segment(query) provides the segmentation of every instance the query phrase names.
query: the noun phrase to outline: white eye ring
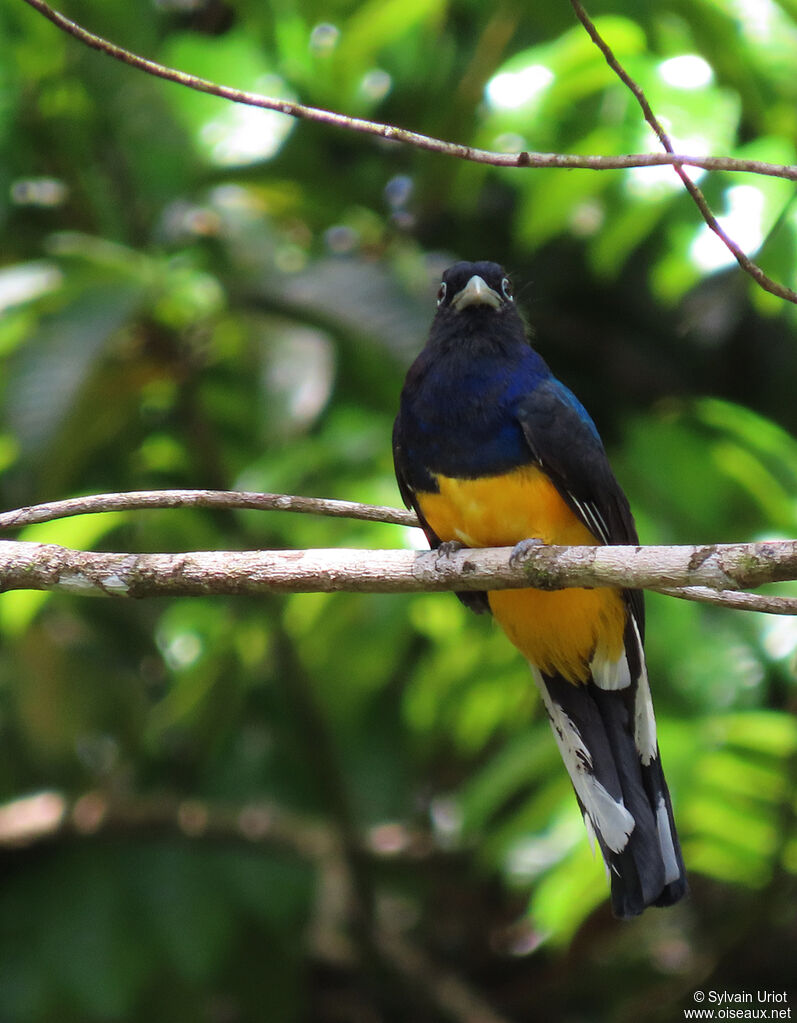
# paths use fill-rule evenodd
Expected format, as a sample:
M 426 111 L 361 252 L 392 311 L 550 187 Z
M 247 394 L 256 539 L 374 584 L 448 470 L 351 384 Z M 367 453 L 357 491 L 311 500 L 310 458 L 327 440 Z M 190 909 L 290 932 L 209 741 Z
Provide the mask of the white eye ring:
M 504 277 L 501 282 L 501 286 L 502 292 L 505 298 L 509 301 L 513 301 L 512 287 L 510 281 L 508 277 Z
M 437 296 L 437 306 L 439 307 L 445 299 L 447 291 L 447 286 L 446 282 L 442 282 L 440 285 Z

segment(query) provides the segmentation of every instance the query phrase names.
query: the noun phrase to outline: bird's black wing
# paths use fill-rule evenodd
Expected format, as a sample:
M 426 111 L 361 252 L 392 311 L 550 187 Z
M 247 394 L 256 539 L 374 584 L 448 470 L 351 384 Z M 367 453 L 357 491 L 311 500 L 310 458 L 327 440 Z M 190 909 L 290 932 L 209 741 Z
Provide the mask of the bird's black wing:
M 553 377 L 541 383 L 532 393 L 519 401 L 516 408 L 516 414 L 534 459 L 554 484 L 564 500 L 590 532 L 603 544 L 638 544 L 638 536 L 628 501 L 612 471 L 602 443 L 591 419 L 578 401 L 567 388 Z M 644 606 L 641 591 L 626 589 L 625 594 L 639 629 L 640 638 L 644 638 Z
M 538 673 L 538 683 L 579 802 L 595 833 L 609 869 L 614 913 L 621 918 L 637 915 L 648 905 L 670 905 L 686 892 L 685 872 L 669 796 L 655 739 L 655 726 L 642 644 L 644 633 L 644 605 L 641 591 L 626 589 L 622 592 L 630 612 L 625 625 L 624 648 L 629 680 L 621 687 L 591 666 L 593 684 L 578 687 L 558 676 Z M 639 541 L 628 501 L 616 480 L 593 422 L 573 394 L 557 381 L 549 378 L 519 402 L 517 414 L 532 455 L 578 518 L 603 544 L 635 544 Z M 617 801 L 616 815 L 631 814 L 629 834 L 614 834 L 582 783 L 584 778 Z M 578 746 L 582 743 L 589 762 L 578 762 Z
M 393 430 L 392 445 L 395 473 L 400 493 L 405 506 L 414 510 L 418 517 L 421 527 L 425 533 L 432 549 L 439 547 L 441 542 L 424 518 L 415 497 L 415 492 L 410 483 L 410 473 L 406 455 L 402 441 L 401 419 L 399 415 L 395 421 Z

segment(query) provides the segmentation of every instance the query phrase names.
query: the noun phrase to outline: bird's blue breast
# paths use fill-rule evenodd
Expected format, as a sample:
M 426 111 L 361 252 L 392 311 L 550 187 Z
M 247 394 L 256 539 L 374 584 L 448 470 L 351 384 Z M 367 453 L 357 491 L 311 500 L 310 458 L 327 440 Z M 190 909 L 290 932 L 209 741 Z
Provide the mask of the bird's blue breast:
M 528 346 L 524 345 L 509 357 L 482 356 L 465 353 L 459 358 L 437 359 L 433 350 L 427 349 L 413 367 L 403 394 L 400 416 L 402 445 L 413 489 L 432 490 L 431 474 L 460 478 L 474 478 L 502 473 L 532 462 L 532 455 L 515 411 L 518 402 L 531 394 L 544 381 L 550 379 L 550 372 L 542 359 Z

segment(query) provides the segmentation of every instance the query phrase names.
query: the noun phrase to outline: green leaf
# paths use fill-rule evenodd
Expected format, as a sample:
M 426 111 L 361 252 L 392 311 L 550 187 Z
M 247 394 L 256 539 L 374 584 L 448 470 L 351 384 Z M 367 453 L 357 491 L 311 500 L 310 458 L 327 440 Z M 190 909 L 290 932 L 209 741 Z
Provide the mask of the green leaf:
M 184 979 L 195 983 L 205 978 L 217 968 L 230 942 L 232 927 L 231 907 L 225 893 L 220 885 L 212 862 L 198 850 L 161 845 L 137 850 L 126 857 L 132 893 L 136 899 L 141 922 L 150 937 L 151 947 L 156 948 Z
M 380 52 L 386 45 L 396 43 L 409 31 L 420 26 L 433 27 L 445 9 L 444 0 L 365 0 L 345 22 L 335 56 L 336 63 L 350 72 L 354 69 L 366 69 L 376 61 Z

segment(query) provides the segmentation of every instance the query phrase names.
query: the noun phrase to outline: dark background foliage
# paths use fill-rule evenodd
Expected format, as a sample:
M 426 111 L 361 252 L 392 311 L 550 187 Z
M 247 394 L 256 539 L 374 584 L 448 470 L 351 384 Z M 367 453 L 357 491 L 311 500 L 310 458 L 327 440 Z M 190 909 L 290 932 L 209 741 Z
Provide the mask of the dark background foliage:
M 0 1018 L 13 1023 L 88 1021 L 350 1021 L 475 1019 L 478 998 L 511 1020 L 677 1020 L 697 988 L 749 991 L 794 986 L 796 838 L 795 622 L 649 597 L 649 656 L 664 754 L 693 888 L 688 902 L 623 925 L 611 920 L 601 864 L 592 859 L 568 783 L 521 660 L 488 621 L 469 615 L 452 596 L 295 595 L 281 600 L 205 599 L 127 603 L 13 592 L 0 600 L 0 792 L 5 803 L 49 791 L 74 804 L 72 831 L 0 853 Z M 69 40 L 19 0 L 0 0 L 0 358 L 2 365 L 1 502 L 7 508 L 79 493 L 173 487 L 248 488 L 397 504 L 388 438 L 404 371 L 427 331 L 439 271 L 454 258 L 497 258 L 512 272 L 540 350 L 596 417 L 647 542 L 686 543 L 796 535 L 795 309 L 759 291 L 709 235 L 672 171 L 497 171 L 225 103 L 143 76 Z M 632 96 L 613 76 L 564 2 L 523 2 L 160 0 L 123 4 L 70 0 L 66 14 L 133 50 L 209 78 L 496 149 L 620 153 L 656 148 Z M 590 13 L 683 150 L 793 162 L 797 128 L 797 10 L 791 1 L 670 0 L 654 5 L 600 1 Z M 25 529 L 21 538 L 116 550 L 420 545 L 419 536 L 395 527 L 285 515 L 184 510 L 92 516 Z M 777 179 L 697 174 L 711 203 L 771 276 L 796 287 L 794 185 Z M 282 841 L 271 841 L 262 801 L 286 824 Z

